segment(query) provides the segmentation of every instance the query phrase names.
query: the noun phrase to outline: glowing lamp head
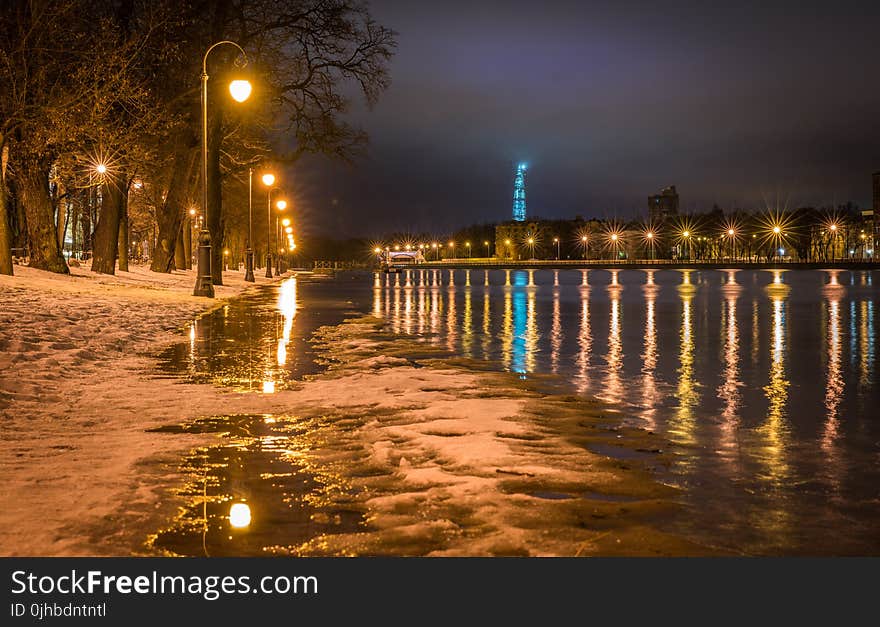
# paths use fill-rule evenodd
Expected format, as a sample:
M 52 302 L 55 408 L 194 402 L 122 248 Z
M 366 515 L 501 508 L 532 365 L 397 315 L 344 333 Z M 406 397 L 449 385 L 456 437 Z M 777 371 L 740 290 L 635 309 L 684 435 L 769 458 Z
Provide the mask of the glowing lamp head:
M 235 101 L 240 103 L 245 101 L 250 97 L 252 90 L 252 84 L 247 80 L 241 79 L 237 79 L 230 82 L 229 87 L 229 91 L 231 96 Z
M 448 245 L 450 246 L 448 247 L 454 247 L 454 242 L 452 241 L 450 241 Z
M 229 512 L 229 517 L 230 525 L 235 528 L 245 528 L 249 526 L 251 522 L 251 511 L 248 505 L 244 503 L 239 502 L 232 505 Z
M 107 167 L 104 163 L 98 163 L 95 168 L 97 172 L 97 173 L 102 174 L 102 175 L 106 173 L 108 168 Z
M 288 226 L 289 227 L 285 227 L 285 233 L 290 234 L 293 232 L 293 228 Z
M 286 218 L 282 219 L 282 224 L 285 228 L 286 227 L 290 226 L 291 223 L 289 218 Z
M 586 242 L 588 238 L 585 235 L 581 237 L 581 241 L 584 242 Z
M 228 256 L 230 253 L 231 252 L 227 249 L 226 248 L 223 252 L 224 255 Z
M 472 246 L 471 245 L 471 244 L 468 240 L 466 243 L 465 241 L 465 246 L 468 247 Z
M 554 237 L 553 240 L 554 243 L 558 243 L 559 242 L 559 238 L 558 237 Z
M 281 211 L 285 210 L 287 207 L 287 202 L 284 200 L 278 200 L 276 203 L 276 208 Z
M 484 245 L 487 246 L 489 245 L 489 242 L 488 241 L 484 241 Z
M 654 233 L 649 231 L 646 235 L 647 239 L 653 239 L 654 235 Z
M 733 230 L 732 228 L 728 230 L 727 233 L 729 236 L 733 236 L 735 233 L 734 228 Z
M 683 230 L 682 236 L 686 238 L 690 237 L 690 232 L 686 230 L 684 232 Z
M 380 247 L 376 247 L 375 249 L 374 247 L 374 253 L 379 254 L 382 252 Z
M 506 239 L 505 242 L 505 244 L 509 246 L 511 243 L 512 242 L 508 239 Z
M 772 230 L 774 234 L 778 234 L 781 232 L 781 228 L 778 226 L 774 226 Z
M 528 242 L 530 245 L 534 244 L 535 241 L 534 238 L 528 238 Z
M 831 224 L 829 228 L 830 228 L 831 231 L 836 231 L 837 229 L 837 225 L 835 224 Z
M 196 212 L 197 211 L 193 208 L 190 208 L 189 211 L 189 215 L 191 216 L 195 216 Z
M 261 179 L 264 185 L 269 186 L 273 185 L 276 181 L 274 174 L 266 173 L 262 175 Z
M 613 233 L 611 236 L 611 240 L 616 242 L 617 241 L 619 237 L 617 233 Z

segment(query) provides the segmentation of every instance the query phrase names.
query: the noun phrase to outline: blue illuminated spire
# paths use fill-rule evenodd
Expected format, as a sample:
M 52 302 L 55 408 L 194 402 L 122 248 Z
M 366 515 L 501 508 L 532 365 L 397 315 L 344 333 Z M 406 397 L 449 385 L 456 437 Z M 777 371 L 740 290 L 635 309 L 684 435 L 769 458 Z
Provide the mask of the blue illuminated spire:
M 525 163 L 518 164 L 514 185 L 513 206 L 513 220 L 523 222 L 526 218 L 525 180 L 524 180 L 526 165 Z

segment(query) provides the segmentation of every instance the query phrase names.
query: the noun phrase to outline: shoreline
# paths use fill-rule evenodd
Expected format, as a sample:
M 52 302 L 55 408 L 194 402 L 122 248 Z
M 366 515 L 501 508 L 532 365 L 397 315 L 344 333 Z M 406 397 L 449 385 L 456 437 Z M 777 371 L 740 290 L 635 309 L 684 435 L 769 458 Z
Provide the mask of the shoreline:
M 329 475 L 350 473 L 344 482 L 358 496 L 349 504 L 362 510 L 370 525 L 358 534 L 326 534 L 295 545 L 272 545 L 266 555 L 428 554 L 433 555 L 701 555 L 718 553 L 713 549 L 661 531 L 655 524 L 677 509 L 677 490 L 659 482 L 639 460 L 619 459 L 588 451 L 589 442 L 605 442 L 627 451 L 642 449 L 661 459 L 659 438 L 639 429 L 627 429 L 599 403 L 571 396 L 547 395 L 509 373 L 490 372 L 482 365 L 426 354 L 425 347 L 384 333 L 379 320 L 366 317 L 323 328 L 316 338 L 332 362 L 326 371 L 272 395 L 245 392 L 157 377 L 155 352 L 176 339 L 187 318 L 204 313 L 204 299 L 169 294 L 154 286 L 135 294 L 110 286 L 111 294 L 93 298 L 102 308 L 111 299 L 110 316 L 137 303 L 142 311 L 128 322 L 138 355 L 127 356 L 112 343 L 87 366 L 59 367 L 70 376 L 57 399 L 37 390 L 31 403 L 3 404 L 3 443 L 0 460 L 6 480 L 0 495 L 8 506 L 0 517 L 0 552 L 5 555 L 157 555 L 146 543 L 145 531 L 173 523 L 187 499 L 181 492 L 189 477 L 180 462 L 187 452 L 222 445 L 218 434 L 158 434 L 147 430 L 209 416 L 272 414 L 278 420 L 308 420 L 313 426 L 307 458 Z M 554 538 L 544 526 L 545 520 L 558 520 L 565 532 Z M 52 352 L 30 362 L 52 366 Z M 134 323 L 144 320 L 145 308 L 151 333 Z M 231 298 L 247 290 L 230 286 Z M 112 342 L 133 339 L 115 334 Z M 12 347 L 4 344 L 3 361 Z
M 462 259 L 431 261 L 399 268 L 403 270 L 435 270 L 439 269 L 462 270 L 472 270 L 489 269 L 495 270 L 516 269 L 537 269 L 554 270 L 577 269 L 616 270 L 689 270 L 693 271 L 706 270 L 827 270 L 872 271 L 880 269 L 880 262 L 876 261 L 791 262 L 770 262 L 738 263 L 719 261 L 627 260 L 540 260 L 536 259 L 516 261 L 512 260 L 488 260 L 484 258 L 470 260 Z

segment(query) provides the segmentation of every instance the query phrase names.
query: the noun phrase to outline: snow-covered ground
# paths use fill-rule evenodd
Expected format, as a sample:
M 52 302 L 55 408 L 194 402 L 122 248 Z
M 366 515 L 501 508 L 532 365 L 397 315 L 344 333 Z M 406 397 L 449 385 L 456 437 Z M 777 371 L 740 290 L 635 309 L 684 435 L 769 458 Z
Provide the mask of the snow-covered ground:
M 406 342 L 382 334 L 379 321 L 365 318 L 322 330 L 323 349 L 338 361 L 326 374 L 269 395 L 157 377 L 152 353 L 179 336 L 183 324 L 212 304 L 190 295 L 194 279 L 192 271 L 159 276 L 139 268 L 116 277 L 97 276 L 78 268 L 70 278 L 18 267 L 16 277 L 0 277 L 0 541 L 1 555 L 113 555 L 145 552 L 145 532 L 172 523 L 186 499 L 171 489 L 188 481 L 179 463 L 183 451 L 219 442 L 215 435 L 152 433 L 147 429 L 213 415 L 262 414 L 274 420 L 307 420 L 312 427 L 298 442 L 297 460 L 347 483 L 346 499 L 365 514 L 370 529 L 357 533 L 326 534 L 305 543 L 268 545 L 264 554 L 411 554 L 460 555 L 689 554 L 709 551 L 658 531 L 652 521 L 672 511 L 675 491 L 655 481 L 639 464 L 589 452 L 589 442 L 648 448 L 658 445 L 653 435 L 618 429 L 603 408 L 582 399 L 542 393 L 508 375 L 438 360 L 409 361 Z M 231 272 L 218 292 L 218 301 L 246 290 L 241 274 Z
M 137 459 L 190 446 L 193 438 L 161 438 L 144 432 L 146 428 L 202 412 L 220 411 L 230 406 L 229 395 L 218 389 L 200 396 L 201 386 L 188 386 L 150 376 L 151 352 L 171 341 L 184 323 L 194 315 L 250 287 L 240 272 L 226 272 L 223 286 L 217 286 L 215 301 L 192 296 L 195 271 L 156 274 L 141 266 L 114 276 L 94 274 L 86 268 L 72 268 L 68 277 L 16 265 L 14 277 L 0 275 L 0 500 L 0 555 L 42 555 L 119 553 L 111 538 L 85 539 L 80 532 L 96 519 L 111 514 L 122 502 L 155 501 L 155 495 L 131 493 Z

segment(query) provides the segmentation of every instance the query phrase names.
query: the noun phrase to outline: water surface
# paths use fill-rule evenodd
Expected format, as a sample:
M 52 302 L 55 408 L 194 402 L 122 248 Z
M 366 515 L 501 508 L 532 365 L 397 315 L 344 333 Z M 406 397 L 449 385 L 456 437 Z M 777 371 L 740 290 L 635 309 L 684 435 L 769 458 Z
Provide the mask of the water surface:
M 470 358 L 492 361 L 524 378 L 535 373 L 557 373 L 572 390 L 606 400 L 634 424 L 662 434 L 679 446 L 667 480 L 685 488 L 689 508 L 675 526 L 710 543 L 756 553 L 814 553 L 877 552 L 880 547 L 880 390 L 877 373 L 876 341 L 877 271 L 696 270 L 541 270 L 442 271 L 432 270 L 374 276 L 373 311 L 400 334 L 417 336 Z

